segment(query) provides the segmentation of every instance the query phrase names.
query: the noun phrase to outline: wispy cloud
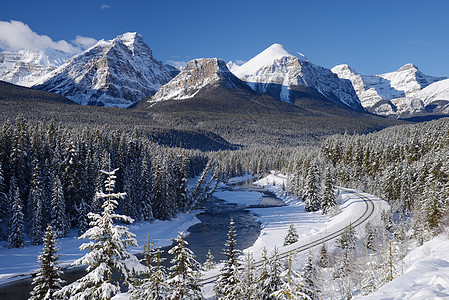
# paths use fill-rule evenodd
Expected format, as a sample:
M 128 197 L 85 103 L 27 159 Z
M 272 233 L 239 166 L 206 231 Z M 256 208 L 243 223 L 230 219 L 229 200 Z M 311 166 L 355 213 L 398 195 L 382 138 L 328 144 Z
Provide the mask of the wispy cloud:
M 236 58 L 235 63 L 238 65 L 242 65 L 247 62 L 245 60 L 237 59 Z
M 70 43 L 64 40 L 54 41 L 47 35 L 40 35 L 32 30 L 28 25 L 20 21 L 10 20 L 12 21 L 0 21 L 0 49 L 15 51 L 23 49 L 41 49 L 48 48 L 55 49 L 75 54 L 84 50 L 88 45 L 97 40 L 87 37 L 77 36 L 75 40 Z
M 106 4 L 102 4 L 101 6 L 101 10 L 107 9 L 111 9 L 111 6 Z
M 179 61 L 171 60 L 167 60 L 166 62 L 171 65 L 180 70 L 181 70 L 186 66 L 187 62 L 185 61 Z
M 85 49 L 89 48 L 98 42 L 97 41 L 97 40 L 93 38 L 77 35 L 75 39 L 71 41 L 73 44 L 83 49 Z

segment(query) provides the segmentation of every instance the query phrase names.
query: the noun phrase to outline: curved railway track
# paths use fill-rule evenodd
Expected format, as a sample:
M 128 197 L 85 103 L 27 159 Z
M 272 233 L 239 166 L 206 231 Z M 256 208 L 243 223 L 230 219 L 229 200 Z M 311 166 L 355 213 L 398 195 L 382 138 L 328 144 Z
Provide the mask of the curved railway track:
M 345 228 L 341 228 L 341 229 L 322 237 L 316 239 L 310 242 L 296 247 L 287 251 L 279 252 L 279 258 L 283 259 L 288 257 L 289 253 L 293 251 L 300 253 L 305 251 L 311 248 L 319 245 L 323 243 L 334 239 L 341 235 L 344 232 Z M 365 204 L 365 212 L 350 224 L 355 228 L 361 225 L 371 217 L 374 212 L 374 203 L 367 197 L 362 194 L 349 189 L 339 188 L 359 197 Z M 202 279 L 198 282 L 201 285 L 212 283 L 217 279 L 218 275 L 214 275 Z M 257 268 L 262 265 L 262 261 L 258 261 L 254 264 Z

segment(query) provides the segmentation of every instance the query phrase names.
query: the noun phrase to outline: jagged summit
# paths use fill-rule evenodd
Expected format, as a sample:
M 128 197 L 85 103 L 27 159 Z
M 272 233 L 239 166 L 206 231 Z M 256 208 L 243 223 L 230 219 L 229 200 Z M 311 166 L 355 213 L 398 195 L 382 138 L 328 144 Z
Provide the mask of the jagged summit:
M 0 52 L 0 80 L 19 85 L 29 87 L 39 80 L 41 77 L 57 68 L 69 59 L 73 55 L 69 53 L 54 49 L 45 48 L 43 49 L 24 49 L 17 51 L 6 51 Z
M 298 52 L 293 52 L 289 50 L 281 44 L 274 44 L 241 66 L 237 67 L 233 65 L 232 72 L 239 78 L 246 83 L 254 90 L 259 93 L 266 93 L 280 100 L 292 103 L 306 90 L 308 93 L 320 95 L 329 101 L 334 103 L 339 106 L 359 111 L 364 111 L 356 94 L 350 82 L 345 80 L 340 79 L 328 69 L 313 64 L 302 54 Z
M 418 67 L 417 67 L 412 63 L 408 63 L 406 64 L 397 70 L 397 72 L 412 70 L 412 69 L 418 71 Z
M 220 84 L 228 89 L 241 88 L 245 86 L 237 77 L 230 72 L 223 60 L 216 58 L 200 58 L 188 62 L 184 69 L 174 78 L 169 82 L 161 87 L 148 102 L 152 103 L 164 100 L 179 100 L 193 98 L 202 88 L 211 84 Z
M 65 64 L 45 76 L 36 84 L 33 88 L 54 92 L 64 96 L 80 104 L 100 105 L 126 107 L 137 102 L 144 97 L 153 95 L 159 87 L 173 78 L 179 72 L 173 67 L 164 65 L 153 57 L 151 49 L 144 41 L 140 34 L 133 32 L 120 35 L 109 41 L 101 40 L 97 44 L 71 59 Z
M 427 75 L 421 72 L 418 67 L 411 63 L 407 63 L 396 71 L 385 73 L 378 75 L 361 75 L 347 65 L 338 65 L 331 70 L 341 78 L 350 80 L 363 106 L 372 113 L 388 116 L 407 117 L 419 114 L 425 114 L 435 110 L 439 110 L 443 108 L 447 99 L 437 99 L 445 101 L 432 104 L 433 98 L 425 96 L 432 94 L 444 95 L 444 92 L 427 93 L 422 91 L 427 87 L 436 83 L 446 78 L 443 77 L 436 77 Z

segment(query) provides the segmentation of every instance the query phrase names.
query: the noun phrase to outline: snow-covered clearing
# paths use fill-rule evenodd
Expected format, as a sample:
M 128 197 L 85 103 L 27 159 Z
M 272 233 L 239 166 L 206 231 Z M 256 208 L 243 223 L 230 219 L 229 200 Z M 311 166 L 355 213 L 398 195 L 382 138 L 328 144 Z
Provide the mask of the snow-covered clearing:
M 167 221 L 156 220 L 152 222 L 145 222 L 133 224 L 129 226 L 131 232 L 135 233 L 139 248 L 132 248 L 130 252 L 135 253 L 143 252 L 142 247 L 149 234 L 155 242 L 155 247 L 167 246 L 172 244 L 172 239 L 176 238 L 179 231 L 185 231 L 191 226 L 200 222 L 195 215 L 196 211 L 189 214 L 179 214 L 177 218 Z M 42 249 L 42 245 L 33 246 L 27 241 L 25 248 L 18 248 L 10 249 L 6 248 L 6 242 L 1 242 L 0 253 L 0 284 L 15 280 L 20 276 L 25 276 L 34 272 L 38 267 L 37 257 Z M 62 266 L 67 266 L 85 254 L 79 250 L 79 246 L 83 243 L 88 242 L 88 240 L 78 240 L 77 231 L 72 230 L 66 238 L 59 239 L 57 245 L 60 249 L 59 253 L 61 254 L 60 262 Z
M 411 251 L 404 259 L 405 265 L 408 266 L 403 275 L 395 279 L 382 287 L 377 291 L 363 298 L 364 299 L 420 299 L 449 299 L 449 236 L 446 234 L 442 234 L 425 243 L 421 246 Z

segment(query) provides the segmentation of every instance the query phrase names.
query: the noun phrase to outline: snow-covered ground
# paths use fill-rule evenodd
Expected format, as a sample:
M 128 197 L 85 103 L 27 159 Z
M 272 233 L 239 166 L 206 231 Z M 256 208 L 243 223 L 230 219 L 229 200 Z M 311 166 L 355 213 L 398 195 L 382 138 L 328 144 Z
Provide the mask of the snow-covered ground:
M 264 247 L 270 254 L 276 246 L 280 252 L 286 252 L 343 228 L 353 222 L 363 214 L 366 208 L 366 204 L 358 196 L 353 194 L 354 190 L 344 189 L 341 190 L 341 194 L 340 213 L 334 216 L 322 215 L 321 212 L 306 212 L 302 200 L 293 196 L 287 195 L 283 189 L 287 184 L 287 176 L 282 174 L 273 172 L 260 180 L 255 182 L 256 185 L 262 186 L 274 193 L 277 197 L 283 200 L 286 206 L 266 208 L 249 208 L 262 225 L 261 234 L 252 247 L 247 248 L 244 252 L 252 252 L 256 261 L 260 259 Z M 233 203 L 244 204 L 241 200 L 237 200 L 237 195 L 241 195 L 248 200 L 247 206 L 255 204 L 256 199 L 262 200 L 260 192 L 239 191 L 237 188 L 235 191 L 216 191 L 214 195 L 228 202 Z M 376 224 L 380 222 L 381 210 L 390 208 L 388 203 L 368 194 L 360 192 L 363 195 L 373 201 L 375 208 L 374 212 L 369 219 L 371 223 Z M 284 239 L 291 221 L 293 223 L 299 235 L 299 241 L 284 248 L 283 246 Z M 213 284 L 208 284 L 203 287 L 203 292 L 208 299 L 212 299 L 213 293 Z M 299 267 L 303 264 L 308 252 L 296 255 L 295 266 Z M 205 275 L 210 276 L 216 274 L 220 266 Z M 333 245 L 329 245 L 331 249 Z
M 408 266 L 403 275 L 398 277 L 375 292 L 362 299 L 414 299 L 418 300 L 429 299 L 449 299 L 449 235 L 446 233 L 438 236 L 419 247 L 411 251 L 404 259 L 405 265 Z
M 173 239 L 177 236 L 179 231 L 185 231 L 191 226 L 200 222 L 195 215 L 196 211 L 189 214 L 179 214 L 177 218 L 167 221 L 158 220 L 151 222 L 136 223 L 129 226 L 131 232 L 136 233 L 136 238 L 140 247 L 131 249 L 131 253 L 138 253 L 143 251 L 142 246 L 147 241 L 148 233 L 155 242 L 155 247 L 159 247 L 171 245 Z M 33 246 L 28 242 L 24 248 L 16 248 L 10 249 L 6 248 L 6 242 L 2 242 L 0 249 L 0 284 L 18 279 L 18 276 L 27 276 L 38 268 L 37 256 L 42 249 L 42 245 Z M 80 245 L 89 240 L 79 240 L 76 231 L 72 231 L 66 238 L 59 239 L 57 245 L 60 249 L 59 253 L 62 254 L 60 260 L 61 266 L 67 266 L 86 253 L 79 250 Z

